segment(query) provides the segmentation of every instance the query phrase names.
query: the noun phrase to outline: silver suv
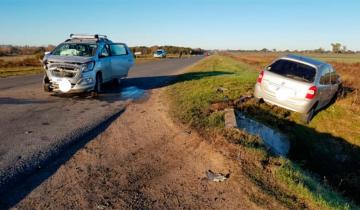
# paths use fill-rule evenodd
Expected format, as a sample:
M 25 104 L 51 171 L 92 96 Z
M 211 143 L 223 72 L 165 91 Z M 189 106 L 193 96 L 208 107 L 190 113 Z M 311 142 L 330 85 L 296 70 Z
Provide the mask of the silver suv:
M 105 35 L 77 35 L 71 34 L 69 39 L 59 45 L 51 52 L 46 53 L 42 61 L 45 72 L 43 83 L 44 90 L 48 92 L 54 91 L 59 92 L 83 92 L 92 91 L 96 93 L 101 92 L 103 83 L 111 81 L 120 82 L 122 78 L 127 77 L 129 69 L 134 65 L 134 58 L 130 49 L 123 43 L 114 43 L 108 39 Z
M 258 99 L 262 99 L 266 102 L 294 111 L 298 112 L 303 114 L 305 123 L 310 122 L 315 112 L 327 105 L 335 98 L 337 93 L 342 89 L 341 80 L 339 76 L 330 64 L 303 56 L 293 55 L 289 55 L 275 60 L 275 61 L 260 72 L 255 88 L 254 96 Z
M 154 51 L 153 57 L 156 58 L 166 58 L 167 54 L 165 50 L 161 49 L 158 49 L 155 53 Z

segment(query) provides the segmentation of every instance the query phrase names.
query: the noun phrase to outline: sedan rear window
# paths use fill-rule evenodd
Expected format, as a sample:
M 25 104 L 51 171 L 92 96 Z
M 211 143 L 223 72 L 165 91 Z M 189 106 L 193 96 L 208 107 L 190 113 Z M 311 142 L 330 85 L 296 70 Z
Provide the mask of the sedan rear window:
M 304 64 L 288 60 L 282 59 L 280 59 L 275 62 L 268 67 L 268 70 L 272 72 L 276 73 L 289 78 L 301 81 L 309 82 L 313 82 L 315 77 L 316 71 L 314 67 Z

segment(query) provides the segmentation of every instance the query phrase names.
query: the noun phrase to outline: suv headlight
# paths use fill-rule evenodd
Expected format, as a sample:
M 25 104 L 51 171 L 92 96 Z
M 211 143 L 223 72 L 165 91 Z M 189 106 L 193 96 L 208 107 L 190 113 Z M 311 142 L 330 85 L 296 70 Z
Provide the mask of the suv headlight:
M 92 71 L 95 65 L 95 62 L 91 61 L 93 62 L 89 62 L 81 65 L 80 69 L 83 73 L 86 72 Z

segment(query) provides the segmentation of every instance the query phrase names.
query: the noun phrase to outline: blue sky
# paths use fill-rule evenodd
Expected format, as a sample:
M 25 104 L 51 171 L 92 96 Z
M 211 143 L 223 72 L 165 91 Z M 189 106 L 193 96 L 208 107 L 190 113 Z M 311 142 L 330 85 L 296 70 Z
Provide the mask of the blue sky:
M 210 49 L 260 49 L 264 48 L 273 49 L 313 49 L 321 47 L 329 50 L 331 42 L 339 42 L 354 50 L 360 50 L 360 0 L 352 0 L 335 1 L 329 0 L 273 0 L 191 0 L 130 0 L 126 1 L 118 0 L 64 0 L 60 1 L 52 0 L 0 0 L 0 44 L 35 45 L 57 44 L 68 38 L 70 33 L 96 33 L 107 34 L 112 40 L 124 42 L 131 46 L 140 45 L 177 45 Z

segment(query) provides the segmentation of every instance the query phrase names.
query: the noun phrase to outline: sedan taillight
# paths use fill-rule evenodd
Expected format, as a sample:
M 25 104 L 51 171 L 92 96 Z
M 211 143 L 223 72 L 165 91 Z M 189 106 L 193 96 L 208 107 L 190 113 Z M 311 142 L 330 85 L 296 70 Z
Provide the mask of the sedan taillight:
M 261 83 L 264 75 L 264 71 L 261 71 L 257 79 L 257 82 L 260 83 Z
M 317 91 L 317 87 L 315 86 L 311 86 L 308 90 L 305 98 L 309 99 L 313 99 L 315 96 Z

